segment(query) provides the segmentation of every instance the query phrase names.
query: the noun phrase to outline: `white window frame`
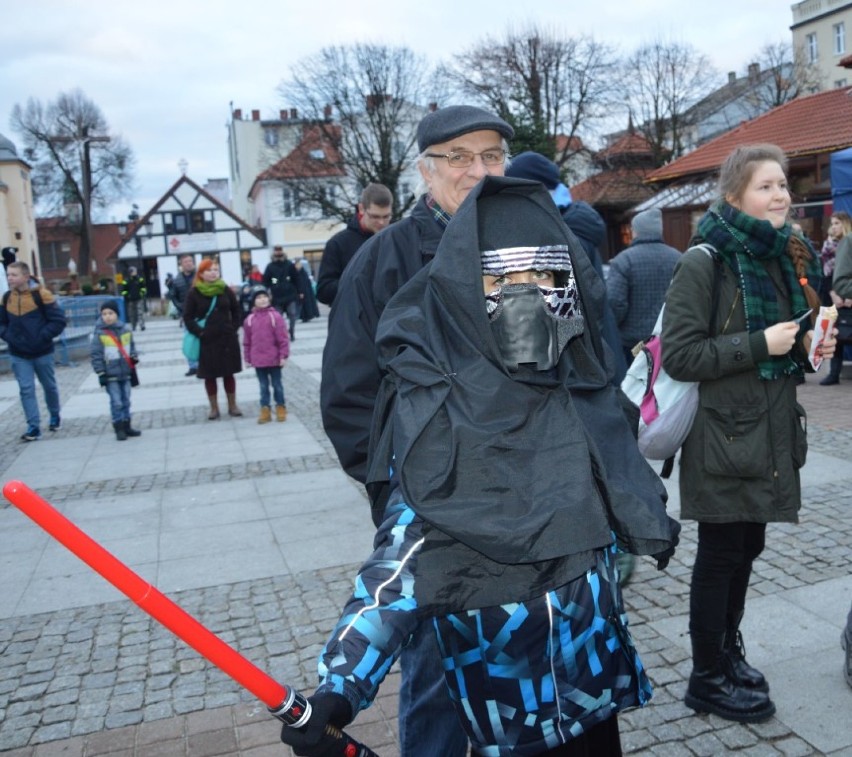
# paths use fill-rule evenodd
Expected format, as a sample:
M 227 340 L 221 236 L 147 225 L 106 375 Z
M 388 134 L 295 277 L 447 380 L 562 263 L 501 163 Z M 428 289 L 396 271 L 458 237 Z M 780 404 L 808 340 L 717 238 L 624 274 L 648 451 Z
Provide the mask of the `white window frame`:
M 818 52 L 817 35 L 815 31 L 806 35 L 805 42 L 808 55 L 808 63 L 815 63 L 818 59 Z
M 845 39 L 845 22 L 842 21 L 832 26 L 834 45 L 834 51 L 835 55 L 844 55 L 846 50 Z

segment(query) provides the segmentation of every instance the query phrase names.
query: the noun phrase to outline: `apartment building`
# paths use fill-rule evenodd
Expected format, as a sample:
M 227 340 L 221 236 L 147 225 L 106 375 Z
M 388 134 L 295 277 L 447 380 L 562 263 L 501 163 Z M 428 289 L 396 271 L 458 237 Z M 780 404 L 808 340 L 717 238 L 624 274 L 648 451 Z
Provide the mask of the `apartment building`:
M 803 51 L 806 61 L 817 66 L 820 74 L 822 90 L 851 86 L 852 80 L 848 69 L 840 65 L 842 60 L 852 52 L 852 13 L 852 2 L 841 0 L 804 0 L 791 6 L 793 22 L 790 28 L 792 33 L 792 43 L 795 49 Z

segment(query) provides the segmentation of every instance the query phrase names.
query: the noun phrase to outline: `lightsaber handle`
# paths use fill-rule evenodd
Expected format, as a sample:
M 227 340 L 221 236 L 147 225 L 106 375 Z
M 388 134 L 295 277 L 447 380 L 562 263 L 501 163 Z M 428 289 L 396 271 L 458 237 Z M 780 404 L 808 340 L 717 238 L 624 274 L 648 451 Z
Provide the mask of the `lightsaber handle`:
M 272 714 L 289 725 L 301 728 L 310 719 L 310 705 L 301 694 L 281 684 L 256 666 L 123 563 L 22 482 L 12 480 L 3 487 L 4 497 L 54 538 L 156 620 L 266 704 Z M 326 730 L 330 738 L 340 739 L 340 757 L 378 757 L 374 753 L 330 724 Z

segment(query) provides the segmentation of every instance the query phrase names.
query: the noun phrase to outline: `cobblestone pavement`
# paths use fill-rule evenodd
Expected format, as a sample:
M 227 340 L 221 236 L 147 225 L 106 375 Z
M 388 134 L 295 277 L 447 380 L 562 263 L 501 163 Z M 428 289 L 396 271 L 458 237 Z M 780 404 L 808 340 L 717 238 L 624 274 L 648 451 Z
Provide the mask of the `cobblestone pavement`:
M 290 754 L 278 741 L 278 727 L 263 705 L 127 601 L 0 619 L 0 752 L 11 757 L 58 755 L 197 756 Z M 776 717 L 759 726 L 734 724 L 712 716 L 697 716 L 681 702 L 691 664 L 687 648 L 661 633 L 659 623 L 688 614 L 689 577 L 695 549 L 695 526 L 685 521 L 679 548 L 666 573 L 657 572 L 650 561 L 640 561 L 625 594 L 632 633 L 656 689 L 651 706 L 619 716 L 625 753 L 674 757 L 681 755 L 852 755 L 852 691 L 830 726 L 840 730 L 839 749 L 821 752 L 808 737 Z M 309 692 L 316 678 L 316 657 L 349 591 L 360 554 L 349 564 L 281 576 L 177 592 L 171 598 L 276 679 Z M 848 577 L 852 537 L 852 372 L 847 364 L 845 379 L 837 388 L 819 388 L 811 377 L 799 394 L 810 415 L 810 452 L 833 457 L 842 476 L 805 487 L 800 525 L 772 525 L 751 583 L 750 602 Z M 290 364 L 286 384 L 288 406 L 311 431 L 324 453 L 253 461 L 244 465 L 200 467 L 191 470 L 80 483 L 39 490 L 48 501 L 69 501 L 192 487 L 202 481 L 244 479 L 334 468 L 338 465 L 319 419 L 316 372 Z M 347 731 L 385 757 L 398 754 L 395 717 L 398 675 L 392 671 L 375 705 L 360 715 Z M 0 463 L 5 481 L 22 446 L 17 440 L 23 421 L 19 405 L 15 402 L 0 415 Z M 134 424 L 144 430 L 207 423 L 203 409 L 195 407 L 134 414 Z M 85 441 L 103 428 L 103 417 L 64 421 L 62 434 Z M 64 398 L 72 396 L 90 373 L 87 364 L 58 369 Z M 848 590 L 845 605 L 836 608 L 840 628 L 850 603 Z M 835 662 L 839 676 L 841 658 L 838 646 Z M 321 345 L 312 347 L 317 366 Z

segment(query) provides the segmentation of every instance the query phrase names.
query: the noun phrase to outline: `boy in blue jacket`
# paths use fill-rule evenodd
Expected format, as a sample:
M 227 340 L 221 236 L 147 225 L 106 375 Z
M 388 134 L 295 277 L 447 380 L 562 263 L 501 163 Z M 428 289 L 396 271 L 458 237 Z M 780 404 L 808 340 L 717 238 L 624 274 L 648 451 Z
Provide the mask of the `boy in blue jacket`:
M 100 316 L 95 326 L 91 346 L 91 363 L 101 385 L 108 392 L 113 427 L 118 441 L 123 441 L 130 437 L 137 437 L 141 435 L 141 431 L 131 428 L 130 406 L 131 380 L 135 374 L 135 366 L 138 362 L 138 356 L 130 327 L 119 319 L 119 306 L 116 300 L 108 300 L 101 305 Z

